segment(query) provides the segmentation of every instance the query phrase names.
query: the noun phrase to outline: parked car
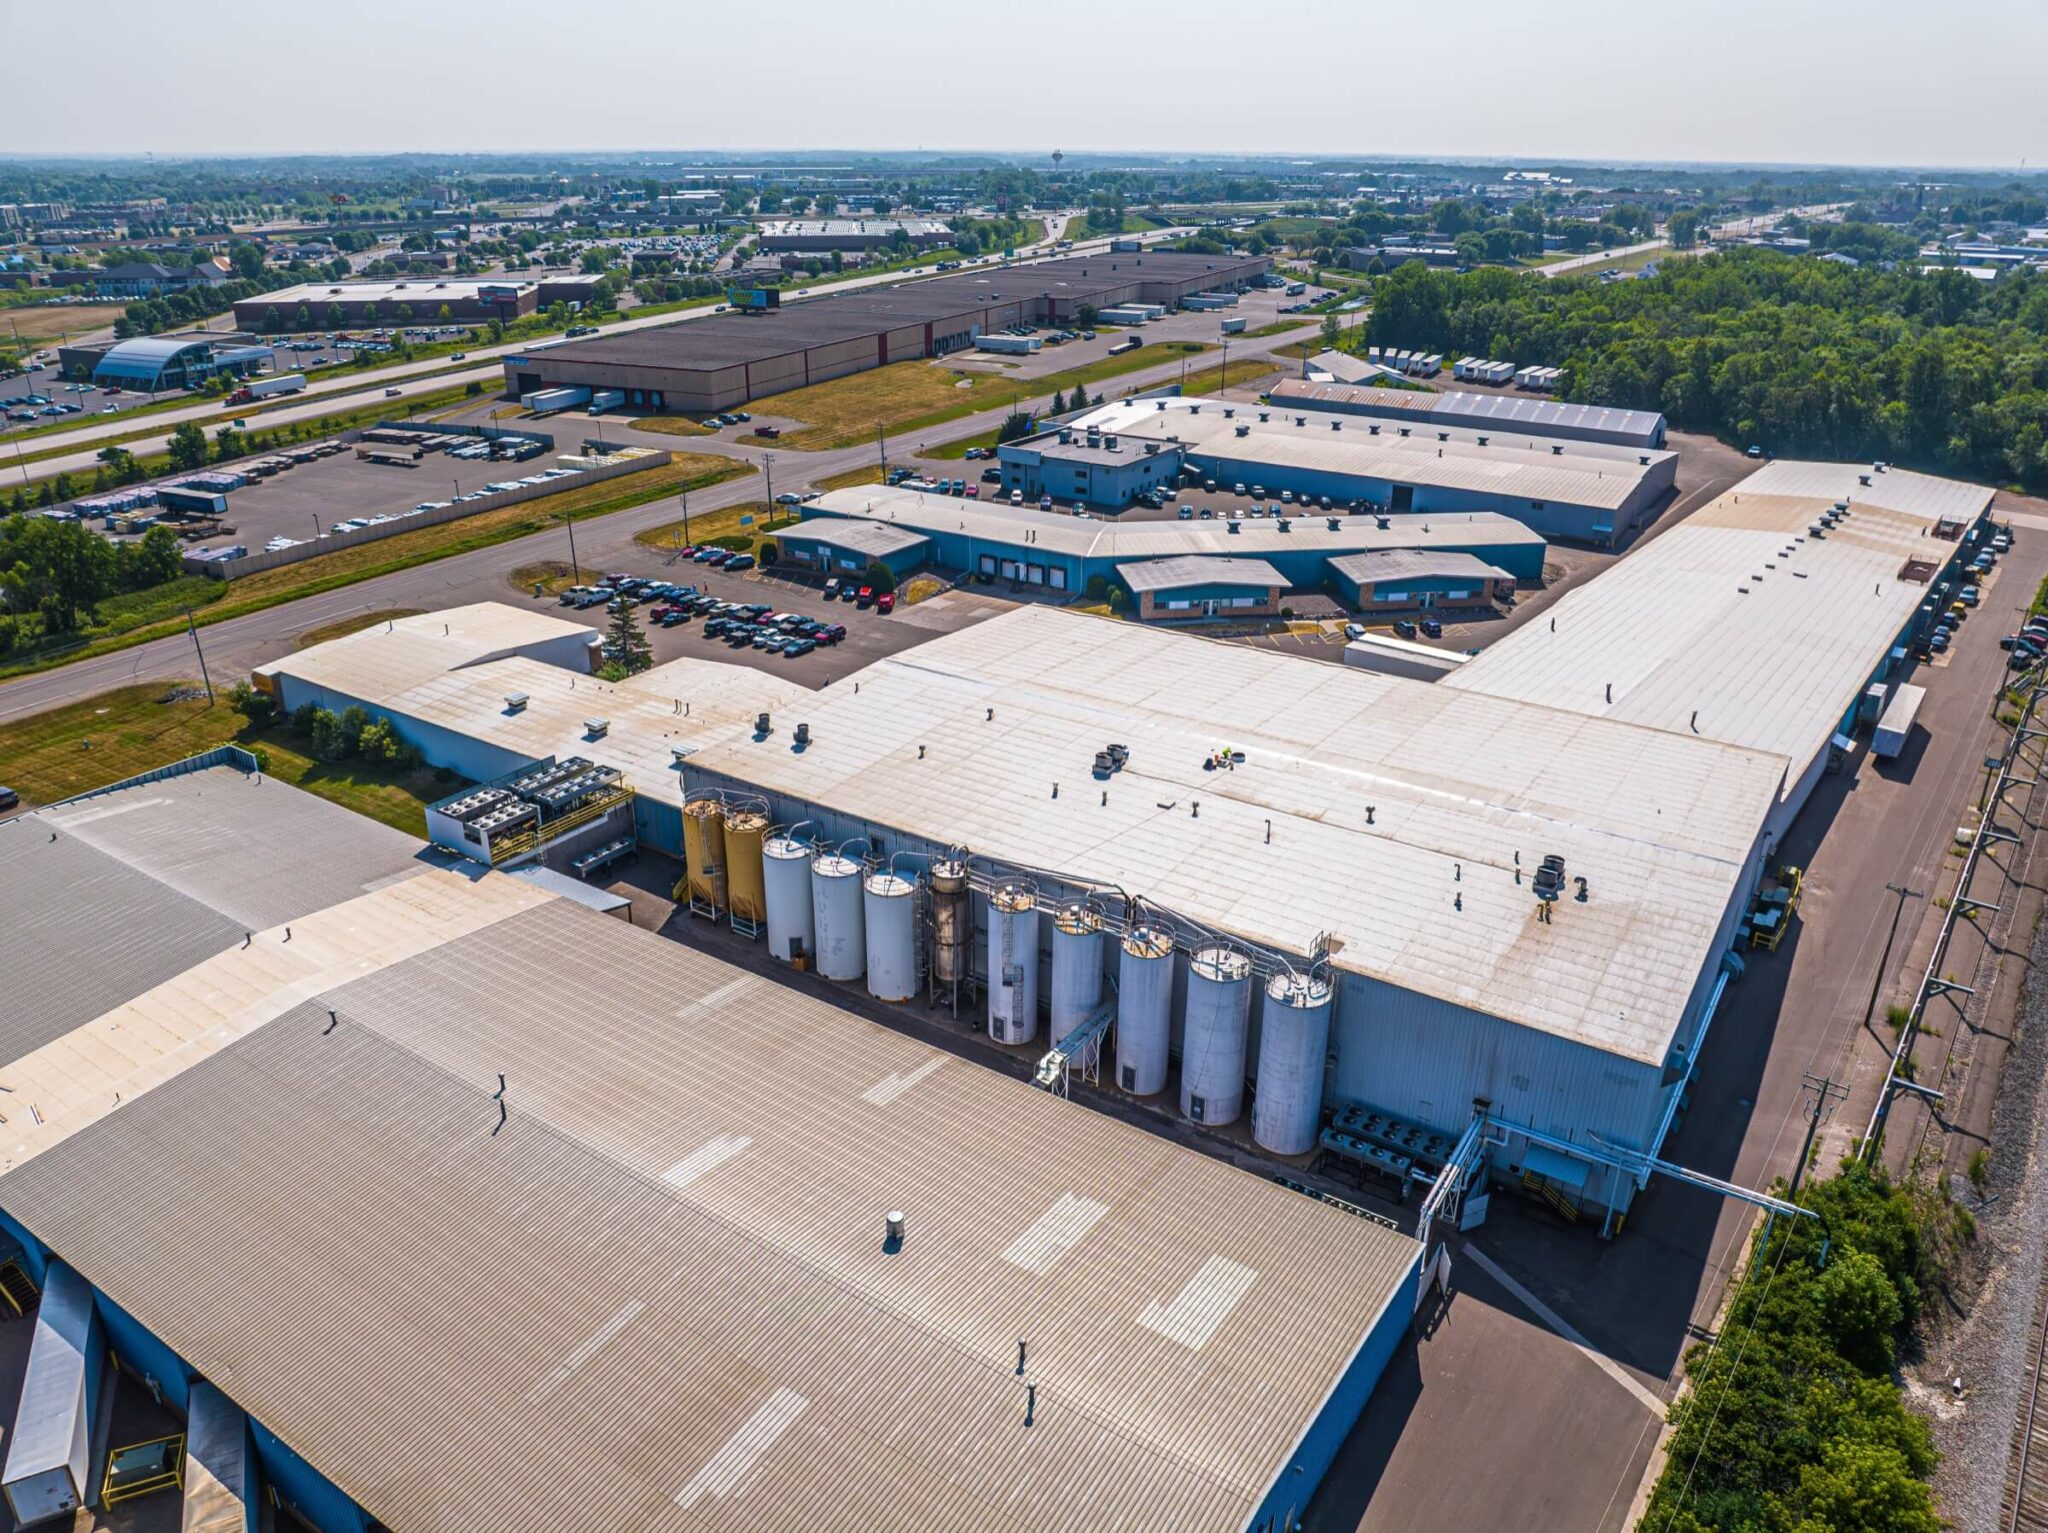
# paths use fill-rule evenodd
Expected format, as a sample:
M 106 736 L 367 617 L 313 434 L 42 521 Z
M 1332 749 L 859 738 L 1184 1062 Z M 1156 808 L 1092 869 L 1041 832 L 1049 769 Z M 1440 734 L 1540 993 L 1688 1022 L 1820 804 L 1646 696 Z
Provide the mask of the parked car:
M 1424 617 L 1420 623 L 1420 628 L 1423 635 L 1430 638 L 1440 638 L 1442 634 L 1442 624 L 1436 617 Z
M 822 595 L 828 600 L 837 599 L 840 590 L 841 582 L 837 577 L 829 578 L 824 585 Z
M 1417 637 L 1418 631 L 1416 622 L 1406 619 L 1399 619 L 1392 625 L 1397 636 L 1407 639 L 1413 639 Z
M 736 553 L 723 562 L 721 567 L 728 572 L 735 572 L 754 568 L 756 563 L 755 557 L 751 554 L 745 553 Z
M 893 592 L 883 592 L 876 598 L 876 611 L 880 614 L 887 614 L 893 611 L 896 599 Z
M 1346 639 L 1350 641 L 1356 641 L 1364 639 L 1367 635 L 1367 630 L 1364 625 L 1354 622 L 1344 624 L 1343 632 Z
M 10 811 L 18 807 L 20 803 L 20 797 L 18 791 L 6 786 L 0 786 L 0 812 Z
M 861 586 L 858 590 L 856 598 L 857 606 L 865 609 L 873 604 L 875 594 L 871 586 Z

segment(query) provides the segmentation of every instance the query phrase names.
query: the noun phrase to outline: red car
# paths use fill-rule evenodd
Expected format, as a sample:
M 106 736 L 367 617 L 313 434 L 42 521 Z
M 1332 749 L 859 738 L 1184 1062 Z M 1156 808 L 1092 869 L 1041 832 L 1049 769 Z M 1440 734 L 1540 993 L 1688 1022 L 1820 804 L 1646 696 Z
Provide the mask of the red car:
M 881 614 L 887 614 L 891 612 L 895 604 L 895 597 L 893 593 L 885 592 L 876 599 L 876 611 Z
M 875 594 L 871 586 L 863 586 L 858 589 L 856 600 L 857 606 L 864 608 L 869 606 L 873 603 Z

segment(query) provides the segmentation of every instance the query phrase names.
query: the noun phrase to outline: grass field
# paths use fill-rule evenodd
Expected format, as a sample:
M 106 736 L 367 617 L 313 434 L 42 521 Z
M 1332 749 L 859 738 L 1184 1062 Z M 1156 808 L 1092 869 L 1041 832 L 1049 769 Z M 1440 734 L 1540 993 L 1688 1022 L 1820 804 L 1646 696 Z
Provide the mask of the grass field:
M 872 440 L 878 425 L 897 435 L 929 428 L 1014 401 L 1024 405 L 1081 384 L 1093 391 L 1097 383 L 1214 348 L 1201 343 L 1173 342 L 1139 349 L 1037 377 L 950 368 L 924 361 L 904 362 L 778 395 L 768 407 L 774 414 L 804 423 L 775 441 L 751 436 L 741 439 L 753 444 L 801 450 L 827 450 Z
M 1204 395 L 1216 393 L 1220 388 L 1240 386 L 1282 371 L 1282 365 L 1273 358 L 1256 358 L 1243 361 L 1234 360 L 1228 363 L 1228 379 L 1223 379 L 1223 366 L 1211 366 L 1189 374 L 1184 385 L 1185 395 Z
M 878 465 L 871 465 L 863 468 L 852 470 L 816 481 L 821 492 L 864 485 L 881 483 L 884 477 L 882 468 Z
M 295 648 L 306 649 L 396 619 L 419 615 L 423 609 L 392 608 L 368 611 L 324 625 L 302 631 L 295 641 Z
M 255 731 L 225 703 L 184 696 L 196 682 L 130 686 L 0 726 L 0 761 L 6 762 L 7 780 L 30 806 L 54 802 L 229 743 L 259 752 L 268 774 L 413 835 L 425 836 L 424 805 L 450 792 L 456 779 L 428 768 L 405 772 L 358 761 L 328 763 L 314 760 L 303 737 L 287 723 Z
M 691 516 L 686 527 L 681 519 L 634 534 L 636 543 L 657 551 L 668 551 L 681 544 L 701 545 L 710 542 L 753 552 L 761 537 L 797 523 L 801 519 L 784 508 L 774 508 L 774 515 L 766 502 L 747 502 Z M 752 525 L 742 526 L 742 517 L 753 517 Z
M 1652 264 L 1671 258 L 1689 255 L 1693 252 L 1677 252 L 1665 247 L 1658 247 L 1647 250 L 1633 252 L 1627 255 L 1597 262 L 1560 274 L 1561 277 L 1574 278 L 1585 276 L 1597 276 L 1605 272 L 1637 272 Z
M 109 329 L 125 307 L 121 304 L 12 306 L 0 311 L 0 337 L 11 343 L 17 334 L 23 343 L 33 343 L 38 348 L 49 348 L 72 337 Z
M 645 504 L 687 489 L 699 489 L 756 471 L 744 462 L 710 455 L 678 453 L 667 466 L 315 557 L 231 581 L 196 617 L 203 624 L 221 621 L 390 572 L 519 538 L 569 519 L 582 520 Z M 99 635 L 68 650 L 11 656 L 0 664 L 0 676 L 22 674 L 113 651 L 176 631 L 183 614 L 114 634 Z
M 649 416 L 634 418 L 633 425 L 638 428 L 664 434 L 679 436 L 698 436 L 712 434 L 711 429 L 694 420 L 681 416 Z

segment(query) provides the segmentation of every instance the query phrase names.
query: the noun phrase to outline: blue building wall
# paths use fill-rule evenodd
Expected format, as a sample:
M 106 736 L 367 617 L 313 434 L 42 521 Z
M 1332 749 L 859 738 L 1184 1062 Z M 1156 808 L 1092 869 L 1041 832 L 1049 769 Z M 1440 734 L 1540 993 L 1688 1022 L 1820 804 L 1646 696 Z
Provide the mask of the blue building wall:
M 252 1418 L 249 1423 L 260 1472 L 285 1503 L 322 1533 L 368 1533 L 372 1520 L 347 1496 L 272 1433 Z M 156 1379 L 166 1404 L 182 1416 L 188 1411 L 191 1385 L 198 1373 L 157 1336 L 94 1286 L 94 1310 L 107 1344 L 131 1372 Z M 0 1228 L 21 1243 L 31 1275 L 41 1287 L 47 1284 L 52 1257 L 47 1247 L 19 1222 L 0 1209 Z M 91 1376 L 93 1399 L 98 1399 L 99 1366 L 107 1349 L 98 1349 Z
M 1354 1426 L 1393 1356 L 1408 1334 L 1415 1308 L 1423 1252 L 1417 1247 L 1413 1260 L 1350 1363 L 1248 1524 L 1249 1533 L 1288 1533 L 1304 1515 L 1329 1466 Z

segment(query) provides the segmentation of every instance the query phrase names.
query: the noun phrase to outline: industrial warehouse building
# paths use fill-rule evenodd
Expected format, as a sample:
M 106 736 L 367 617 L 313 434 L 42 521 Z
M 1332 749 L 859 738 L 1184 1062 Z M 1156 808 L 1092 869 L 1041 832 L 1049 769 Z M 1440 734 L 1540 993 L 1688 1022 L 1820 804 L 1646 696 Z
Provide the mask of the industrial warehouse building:
M 1270 267 L 1270 260 L 1167 252 L 1145 252 L 1069 258 L 1006 268 L 991 268 L 894 286 L 827 295 L 754 313 L 735 312 L 530 350 L 504 359 L 507 395 L 519 397 L 546 387 L 577 386 L 625 391 L 627 407 L 694 413 L 728 409 L 766 396 L 898 362 L 936 357 L 973 346 L 981 335 L 1020 323 L 1073 323 L 1080 306 L 1143 300 L 1171 307 L 1193 293 L 1244 287 Z
M 1342 557 L 1330 561 L 1337 597 L 1358 612 L 1388 612 L 1414 609 L 1443 610 L 1489 606 L 1512 596 L 1517 580 L 1507 571 L 1466 554 L 1436 550 L 1386 550 Z
M 1129 945 L 1173 962 L 1148 986 L 1125 970 L 1117 994 L 1151 996 L 1145 1018 L 1115 1013 L 1114 1080 L 1138 1096 L 1166 1088 L 1178 1057 L 1181 1112 L 1218 1129 L 1242 1118 L 1249 1080 L 1253 1138 L 1279 1155 L 1314 1151 L 1323 1108 L 1369 1108 L 1454 1139 L 1486 1097 L 1500 1175 L 1534 1172 L 1597 1214 L 1624 1210 L 1669 1122 L 1722 984 L 1722 960 L 1760 869 L 1760 841 L 1786 771 L 1781 756 L 1032 606 L 936 640 L 816 695 L 747 668 L 683 660 L 617 685 L 522 658 L 465 664 L 465 650 L 530 622 L 544 642 L 560 620 L 473 608 L 442 637 L 438 617 L 407 619 L 286 657 L 257 673 L 285 705 L 363 703 L 441 763 L 523 800 L 483 808 L 546 823 L 547 810 L 526 782 L 538 760 L 630 792 L 635 833 L 650 846 L 719 865 L 700 902 L 763 929 L 776 956 L 810 955 L 826 980 L 863 979 L 861 916 L 826 904 L 800 934 L 787 927 L 788 874 L 803 873 L 804 908 L 859 888 L 862 868 L 914 873 L 965 847 L 962 980 L 1010 1018 L 997 1038 L 1041 1053 L 1040 995 L 1062 1036 L 1102 1009 Z M 766 848 L 766 896 L 706 844 L 722 800 L 759 809 L 751 845 L 767 824 L 806 824 L 800 843 Z M 482 861 L 516 861 L 537 839 L 464 841 L 453 804 L 435 838 Z M 1542 920 L 1531 879 L 1547 856 L 1588 885 Z M 565 815 L 564 853 L 617 830 Z M 1063 935 L 1093 936 L 1077 978 Z M 898 964 L 874 993 L 907 996 Z
M 1290 588 L 1319 588 L 1331 582 L 1331 560 L 1362 552 L 1402 549 L 1462 552 L 1531 583 L 1542 579 L 1545 540 L 1511 517 L 1485 511 L 1366 515 L 1305 514 L 1226 521 L 1121 521 L 1050 514 L 1029 507 L 878 487 L 829 491 L 801 508 L 805 521 L 781 538 L 797 538 L 829 519 L 877 524 L 928 540 L 918 557 L 940 568 L 1047 590 L 1081 593 L 1097 578 L 1115 582 L 1121 566 L 1130 562 L 1192 556 L 1254 558 L 1270 562 Z
M 768 978 L 597 913 L 534 882 L 447 864 L 419 842 L 261 776 L 215 764 L 109 791 L 0 824 L 5 1082 L 24 1102 L 0 1179 L 0 1243 L 42 1295 L 4 1470 L 5 1494 L 31 1520 L 100 1501 L 113 1421 L 136 1411 L 185 1431 L 183 1527 L 255 1528 L 285 1509 L 319 1533 L 882 1528 L 1257 1530 L 1295 1527 L 1413 1315 L 1421 1246 L 1390 1227 L 1236 1169 L 850 1014 L 812 977 Z
M 596 278 L 573 274 L 536 280 L 443 278 L 431 275 L 396 280 L 307 283 L 263 294 L 234 304 L 236 324 L 252 330 L 275 328 L 289 331 L 347 326 L 437 323 L 445 307 L 450 321 L 480 324 L 494 319 L 509 323 L 558 302 L 577 304 L 589 299 Z M 410 312 L 401 320 L 400 309 Z
M 1481 394 L 1462 391 L 1431 392 L 1360 385 L 1344 379 L 1327 383 L 1304 379 L 1286 379 L 1275 385 L 1271 395 L 1276 404 L 1401 421 L 1415 425 L 1456 427 L 1474 431 L 1495 429 L 1519 434 L 1642 449 L 1663 449 L 1666 441 L 1666 421 L 1660 413 L 1554 401 L 1509 394 Z
M 1142 619 L 1276 616 L 1279 612 L 1281 595 L 1289 583 L 1271 563 L 1261 559 L 1184 556 L 1119 564 L 1118 580 L 1134 597 L 1137 615 Z
M 937 220 L 881 218 L 853 219 L 773 220 L 762 226 L 756 242 L 764 252 L 875 251 L 895 241 L 899 235 L 917 248 L 943 246 L 951 240 L 953 232 L 946 223 Z
M 1544 536 L 1607 545 L 1653 518 L 1673 493 L 1678 457 L 1672 452 L 1391 420 L 1385 422 L 1284 403 L 1235 404 L 1213 400 L 1152 395 L 1105 404 L 1047 432 L 998 447 L 1004 489 L 1063 498 L 1084 492 L 1105 505 L 1128 505 L 1145 486 L 1176 474 L 1212 480 L 1220 487 L 1243 484 L 1252 499 L 1289 493 L 1299 500 L 1365 505 L 1382 512 L 1490 512 L 1517 519 Z
M 1446 685 L 1719 740 L 1787 757 L 1791 766 L 1771 829 L 1780 837 L 1832 761 L 1844 755 L 1864 690 L 1902 669 L 1911 640 L 1933 623 L 1929 589 L 1972 546 L 1993 494 L 1989 488 L 1880 466 L 1781 461 L 1769 464 L 1559 601 L 1547 623 L 1527 623 L 1458 670 Z

